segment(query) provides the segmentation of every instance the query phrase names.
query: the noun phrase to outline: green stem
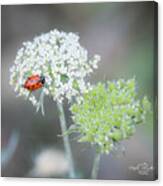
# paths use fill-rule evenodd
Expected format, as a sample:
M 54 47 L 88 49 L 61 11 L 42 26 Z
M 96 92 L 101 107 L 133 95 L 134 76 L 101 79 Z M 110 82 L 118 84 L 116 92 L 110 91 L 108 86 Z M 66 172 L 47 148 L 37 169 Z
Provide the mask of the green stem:
M 97 179 L 98 172 L 99 168 L 100 158 L 101 154 L 97 152 L 96 152 L 94 160 L 93 165 L 91 176 L 92 179 Z
M 59 116 L 61 127 L 62 132 L 63 136 L 64 145 L 65 151 L 69 164 L 70 170 L 69 174 L 70 178 L 75 178 L 74 164 L 73 161 L 71 148 L 69 140 L 69 138 L 68 134 L 64 133 L 67 131 L 66 122 L 64 111 L 62 103 L 58 103 L 57 101 L 57 105 L 59 112 Z

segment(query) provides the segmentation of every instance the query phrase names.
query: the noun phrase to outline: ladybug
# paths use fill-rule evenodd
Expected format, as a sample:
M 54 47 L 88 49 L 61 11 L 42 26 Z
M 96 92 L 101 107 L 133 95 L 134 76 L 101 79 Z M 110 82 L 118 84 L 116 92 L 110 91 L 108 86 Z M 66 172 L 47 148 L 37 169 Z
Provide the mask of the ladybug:
M 28 77 L 23 86 L 24 88 L 29 90 L 30 91 L 34 91 L 43 87 L 45 83 L 45 77 L 41 75 L 42 76 L 37 75 L 33 75 L 29 77 Z

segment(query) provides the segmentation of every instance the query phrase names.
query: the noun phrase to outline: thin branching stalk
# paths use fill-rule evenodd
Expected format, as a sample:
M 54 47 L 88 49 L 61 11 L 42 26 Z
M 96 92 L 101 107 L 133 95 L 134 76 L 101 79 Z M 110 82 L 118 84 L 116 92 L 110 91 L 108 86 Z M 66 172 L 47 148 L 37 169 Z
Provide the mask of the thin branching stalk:
M 94 160 L 93 165 L 91 176 L 92 179 L 97 179 L 98 172 L 99 168 L 100 158 L 101 154 L 98 152 L 96 152 Z
M 66 133 L 67 130 L 66 123 L 65 115 L 62 103 L 57 102 L 57 106 L 59 111 L 59 116 L 61 127 L 62 132 L 63 136 L 64 146 L 66 155 L 69 163 L 70 169 L 70 170 L 69 174 L 70 178 L 75 178 L 75 173 L 73 160 L 71 148 L 68 135 Z

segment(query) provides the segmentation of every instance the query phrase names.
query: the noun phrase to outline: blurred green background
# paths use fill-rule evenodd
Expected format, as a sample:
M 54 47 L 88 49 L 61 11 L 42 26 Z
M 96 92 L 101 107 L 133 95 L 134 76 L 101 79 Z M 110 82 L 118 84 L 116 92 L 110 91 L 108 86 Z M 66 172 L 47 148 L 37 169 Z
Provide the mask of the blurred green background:
M 154 89 L 153 84 L 154 74 L 153 70 L 154 62 L 154 2 L 138 2 L 136 3 L 98 3 L 76 4 L 27 5 L 2 5 L 2 12 L 2 76 L 1 80 L 2 90 L 2 159 L 5 163 L 2 163 L 2 176 L 29 177 L 65 177 L 67 169 L 61 156 L 63 148 L 62 138 L 56 136 L 61 133 L 59 123 L 58 114 L 55 103 L 50 98 L 45 98 L 45 118 L 40 113 L 36 114 L 33 106 L 22 98 L 17 98 L 12 88 L 9 84 L 9 69 L 13 63 L 18 49 L 22 46 L 22 41 L 31 40 L 35 36 L 55 28 L 67 32 L 74 32 L 79 34 L 81 45 L 85 47 L 91 56 L 96 53 L 101 55 L 101 61 L 98 68 L 89 79 L 93 83 L 120 78 L 131 78 L 135 76 L 138 83 L 138 88 L 140 96 L 147 95 L 152 103 Z M 153 166 L 154 151 L 153 146 L 153 125 L 152 118 L 144 125 L 137 127 L 137 131 L 131 139 L 123 142 L 125 149 L 125 156 L 119 147 L 117 152 L 102 156 L 98 179 L 132 179 L 151 180 L 154 176 L 152 171 L 149 171 L 148 175 L 141 175 L 136 171 L 131 171 L 129 167 L 134 166 L 140 163 L 146 162 L 151 166 Z M 78 143 L 72 139 L 72 148 L 75 160 L 76 171 L 81 178 L 89 178 L 94 156 L 94 150 L 87 145 Z M 65 101 L 66 116 L 70 126 L 71 120 L 67 103 Z M 4 160 L 7 156 L 7 152 L 12 155 L 8 160 Z M 53 166 L 49 170 L 47 165 Z M 50 155 L 43 152 L 51 152 Z M 59 161 L 59 165 L 54 163 Z M 59 171 L 63 165 L 63 170 Z M 59 155 L 58 150 L 61 151 Z M 50 157 L 53 157 L 51 161 Z

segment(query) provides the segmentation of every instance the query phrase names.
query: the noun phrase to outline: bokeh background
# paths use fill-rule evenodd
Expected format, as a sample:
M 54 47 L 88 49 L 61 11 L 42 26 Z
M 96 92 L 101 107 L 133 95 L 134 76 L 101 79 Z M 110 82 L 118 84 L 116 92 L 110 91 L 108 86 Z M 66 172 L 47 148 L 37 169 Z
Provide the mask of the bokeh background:
M 56 177 L 65 178 L 68 168 L 64 156 L 62 138 L 56 135 L 61 134 L 56 104 L 51 100 L 45 97 L 45 118 L 39 112 L 37 115 L 33 106 L 22 98 L 17 98 L 12 88 L 9 84 L 9 69 L 13 63 L 18 49 L 22 46 L 22 42 L 30 40 L 35 36 L 55 28 L 67 32 L 74 32 L 80 34 L 80 42 L 88 51 L 90 56 L 96 53 L 100 55 L 102 59 L 97 70 L 93 74 L 89 80 L 93 83 L 120 78 L 131 78 L 135 75 L 138 85 L 140 96 L 147 95 L 153 104 L 154 92 L 154 72 L 153 68 L 156 61 L 154 61 L 154 2 L 138 2 L 136 3 L 98 3 L 76 4 L 25 5 L 3 5 L 2 8 L 2 66 L 1 76 L 2 94 L 2 135 L 1 139 L 2 149 L 2 176 L 27 177 Z M 117 151 L 107 155 L 103 155 L 101 160 L 98 179 L 130 179 L 151 180 L 155 178 L 154 146 L 154 130 L 156 123 L 153 123 L 152 116 L 145 125 L 138 126 L 135 135 L 128 140 L 124 141 Z M 75 161 L 76 172 L 80 178 L 89 178 L 94 156 L 94 149 L 85 144 L 80 144 L 71 138 L 72 149 Z M 147 175 L 142 175 L 137 171 L 132 170 L 129 168 L 145 162 L 153 167 L 154 171 L 150 170 Z M 69 125 L 72 123 L 67 103 L 65 102 L 66 117 Z

